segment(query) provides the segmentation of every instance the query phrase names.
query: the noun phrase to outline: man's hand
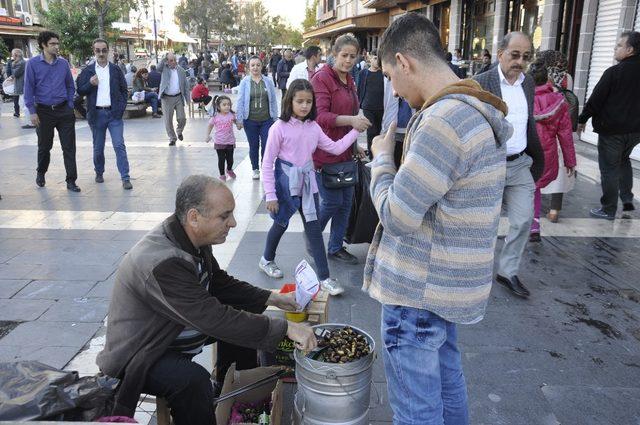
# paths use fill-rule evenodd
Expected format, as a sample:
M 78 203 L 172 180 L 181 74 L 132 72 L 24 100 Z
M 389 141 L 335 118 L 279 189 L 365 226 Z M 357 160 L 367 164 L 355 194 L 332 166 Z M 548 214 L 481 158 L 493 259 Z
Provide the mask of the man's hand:
M 575 167 L 565 167 L 566 169 L 567 175 L 568 177 L 572 177 L 574 175 L 575 171 Z
M 272 292 L 267 301 L 267 305 L 276 307 L 282 310 L 287 311 L 300 311 L 301 307 L 297 303 L 295 299 L 295 292 L 283 294 L 276 292 Z
M 361 160 L 366 158 L 366 152 L 363 148 L 358 145 L 356 147 L 356 156 Z
M 236 126 L 238 130 L 242 130 L 243 128 L 243 124 L 242 122 L 238 122 L 237 121 Z
M 31 114 L 30 117 L 32 125 L 36 126 L 37 128 L 40 124 L 40 121 L 38 115 L 36 114 Z
M 278 201 L 277 200 L 275 201 L 267 201 L 266 203 L 266 207 L 268 211 L 274 214 L 274 215 L 278 213 L 279 207 Z
M 295 343 L 295 347 L 303 351 L 310 351 L 317 347 L 317 340 L 312 328 L 307 325 L 288 321 L 288 325 L 287 336 Z
M 579 124 L 577 125 L 577 129 L 576 131 L 579 137 L 581 136 L 582 132 L 584 132 L 586 124 Z
M 94 86 L 98 86 L 99 84 L 99 79 L 97 75 L 93 75 L 90 80 L 90 83 Z
M 365 117 L 361 115 L 356 115 L 358 116 L 353 116 L 351 119 L 351 124 L 353 128 L 360 132 L 364 132 L 366 130 L 371 126 L 371 122 Z
M 387 131 L 385 136 L 380 135 L 375 137 L 372 142 L 371 152 L 374 158 L 382 154 L 387 153 L 393 155 L 395 147 L 395 143 L 396 122 L 392 122 Z

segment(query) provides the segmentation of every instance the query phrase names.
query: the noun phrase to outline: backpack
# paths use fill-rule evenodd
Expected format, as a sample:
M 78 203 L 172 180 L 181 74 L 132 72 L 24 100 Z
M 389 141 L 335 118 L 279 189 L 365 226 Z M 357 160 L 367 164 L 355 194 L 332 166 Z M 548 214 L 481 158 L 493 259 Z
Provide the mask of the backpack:
M 576 132 L 577 128 L 578 122 L 579 101 L 576 95 L 569 89 L 561 88 L 560 90 L 569 106 L 569 113 L 571 118 L 572 126 L 572 131 Z
M 398 102 L 397 128 L 406 128 L 413 114 L 412 108 L 410 106 L 404 99 L 400 98 L 399 97 Z

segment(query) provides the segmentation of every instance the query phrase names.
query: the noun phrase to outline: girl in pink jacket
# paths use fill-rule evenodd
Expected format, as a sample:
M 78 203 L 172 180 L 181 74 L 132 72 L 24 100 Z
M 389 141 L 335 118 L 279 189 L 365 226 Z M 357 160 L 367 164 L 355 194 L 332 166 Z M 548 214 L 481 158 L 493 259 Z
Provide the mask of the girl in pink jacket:
M 332 295 L 337 295 L 343 292 L 343 288 L 336 281 L 330 277 L 319 218 L 318 189 L 312 155 L 319 148 L 334 155 L 339 155 L 348 149 L 356 142 L 359 132 L 354 129 L 335 142 L 325 134 L 316 122 L 316 103 L 313 88 L 307 80 L 297 79 L 291 83 L 282 102 L 282 113 L 279 120 L 271 126 L 262 165 L 262 178 L 266 199 L 266 206 L 274 222 L 268 234 L 264 253 L 259 263 L 259 268 L 272 278 L 283 278 L 283 273 L 274 261 L 277 247 L 288 226 L 290 218 L 298 211 L 303 219 L 305 233 L 311 249 L 321 287 Z M 291 254 L 298 254 L 295 247 Z
M 568 176 L 572 176 L 576 165 L 576 158 L 572 133 L 572 124 L 569 112 L 569 107 L 562 94 L 554 90 L 553 84 L 549 82 L 547 69 L 541 61 L 537 61 L 530 65 L 529 72 L 532 76 L 536 84 L 534 104 L 534 117 L 536 121 L 536 129 L 544 152 L 545 166 L 542 177 L 537 181 L 534 199 L 534 219 L 531 226 L 530 241 L 535 242 L 540 242 L 540 226 L 539 221 L 541 206 L 541 190 L 557 178 L 559 171 L 558 141 L 562 152 L 565 170 L 560 172 L 566 172 Z

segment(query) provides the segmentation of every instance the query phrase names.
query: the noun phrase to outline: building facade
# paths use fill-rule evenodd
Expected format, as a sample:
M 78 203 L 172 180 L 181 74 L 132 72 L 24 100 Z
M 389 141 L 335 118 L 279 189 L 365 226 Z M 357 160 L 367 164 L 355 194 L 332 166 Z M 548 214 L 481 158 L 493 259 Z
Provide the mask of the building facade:
M 0 0 L 0 36 L 10 50 L 14 48 L 19 48 L 24 51 L 27 57 L 33 56 L 37 51 L 37 35 L 43 29 L 40 25 L 40 17 L 37 12 L 37 6 L 47 8 L 47 0 Z
M 323 47 L 328 46 L 342 33 L 352 32 L 358 36 L 362 45 L 369 50 L 377 45 L 378 40 L 390 22 L 405 13 L 412 11 L 425 14 L 439 29 L 443 46 L 448 52 L 460 47 L 464 59 L 474 68 L 473 64 L 480 60 L 483 49 L 487 49 L 495 59 L 499 42 L 508 31 L 521 31 L 531 35 L 535 52 L 552 49 L 563 52 L 569 60 L 569 69 L 574 81 L 573 90 L 583 106 L 605 70 L 614 64 L 614 47 L 621 32 L 634 29 L 640 32 L 640 0 L 423 0 L 419 1 L 395 0 L 321 0 L 318 9 L 318 26 L 304 35 L 305 39 L 318 39 Z M 594 144 L 597 140 L 589 122 L 582 138 Z M 371 25 L 369 17 L 376 17 L 375 25 Z M 640 148 L 634 156 L 640 160 Z

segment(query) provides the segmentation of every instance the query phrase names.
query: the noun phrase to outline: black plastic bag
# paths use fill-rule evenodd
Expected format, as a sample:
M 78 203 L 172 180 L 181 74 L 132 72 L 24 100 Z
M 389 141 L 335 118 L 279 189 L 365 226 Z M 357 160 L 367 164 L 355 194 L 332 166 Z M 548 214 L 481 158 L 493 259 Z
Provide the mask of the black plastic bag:
M 73 420 L 92 421 L 98 418 L 109 414 L 112 406 L 116 388 L 120 380 L 103 376 L 89 376 L 80 378 L 76 371 L 62 371 L 36 361 L 21 361 L 0 363 L 0 420 L 14 421 L 47 420 Z
M 351 209 L 347 231 L 345 237 L 345 241 L 350 244 L 367 243 L 371 243 L 379 220 L 377 212 L 374 207 L 370 193 L 371 171 L 362 161 L 357 160 L 358 176 L 358 182 L 355 187 L 354 201 Z

